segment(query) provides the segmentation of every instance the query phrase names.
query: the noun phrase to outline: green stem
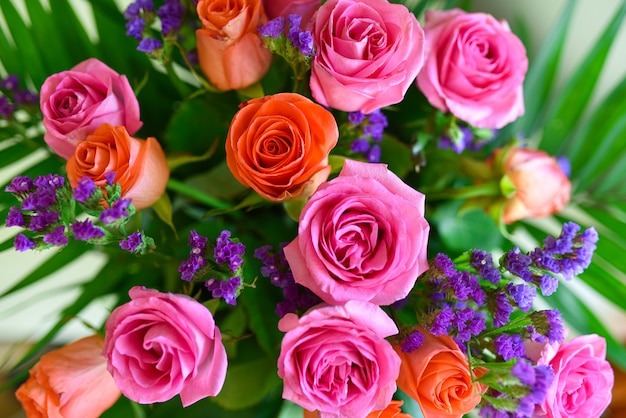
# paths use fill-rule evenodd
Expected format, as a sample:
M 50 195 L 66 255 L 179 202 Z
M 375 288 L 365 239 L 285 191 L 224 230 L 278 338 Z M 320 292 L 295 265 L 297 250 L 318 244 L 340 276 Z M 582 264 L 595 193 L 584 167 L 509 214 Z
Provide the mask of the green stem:
M 498 181 L 491 181 L 489 182 L 457 188 L 454 188 L 436 192 L 423 192 L 431 202 L 432 200 L 453 199 L 466 199 L 476 197 L 498 197 L 502 195 Z
M 230 204 L 214 197 L 206 194 L 182 182 L 172 178 L 170 178 L 167 184 L 167 189 L 196 200 L 201 203 L 212 208 L 219 209 L 228 209 L 232 206 Z

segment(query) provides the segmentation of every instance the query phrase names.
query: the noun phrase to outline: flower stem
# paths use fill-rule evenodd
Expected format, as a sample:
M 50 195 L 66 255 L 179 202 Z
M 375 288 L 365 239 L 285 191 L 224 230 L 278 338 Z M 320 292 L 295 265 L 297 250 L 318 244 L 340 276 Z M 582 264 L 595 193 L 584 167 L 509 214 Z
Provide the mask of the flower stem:
M 230 204 L 207 194 L 171 177 L 167 184 L 167 189 L 196 200 L 201 203 L 212 208 L 219 209 L 228 209 L 232 206 Z
M 457 199 L 464 199 L 476 197 L 497 197 L 502 195 L 500 188 L 499 182 L 494 181 L 468 186 L 457 188 L 453 188 L 436 192 L 424 192 L 428 200 Z

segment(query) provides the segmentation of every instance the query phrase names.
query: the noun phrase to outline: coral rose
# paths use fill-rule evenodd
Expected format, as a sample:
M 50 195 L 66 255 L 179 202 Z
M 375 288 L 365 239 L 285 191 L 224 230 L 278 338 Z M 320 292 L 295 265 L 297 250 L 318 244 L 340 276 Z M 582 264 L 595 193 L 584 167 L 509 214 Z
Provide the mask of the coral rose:
M 227 367 L 227 359 L 220 333 L 209 310 L 200 303 L 188 296 L 161 292 L 137 286 L 128 291 L 132 301 L 116 308 L 107 320 L 104 352 L 108 360 L 108 369 L 123 394 L 133 401 L 144 404 L 166 401 L 179 394 L 184 408 L 206 397 L 218 395 L 223 385 Z
M 512 148 L 504 157 L 502 168 L 507 181 L 514 187 L 514 192 L 507 199 L 504 205 L 502 215 L 502 221 L 508 224 L 520 219 L 544 217 L 562 210 L 570 199 L 571 184 L 555 158 L 542 151 L 522 148 Z
M 75 152 L 66 164 L 66 171 L 72 188 L 76 188 L 81 177 L 89 177 L 99 186 L 103 187 L 106 183 L 105 173 L 116 172 L 115 181 L 120 184 L 123 197 L 131 199 L 134 206 L 139 209 L 150 206 L 159 199 L 164 192 L 169 176 L 169 170 L 165 156 L 159 142 L 151 136 L 145 140 L 131 137 L 123 126 L 114 127 L 108 124 L 103 124 L 83 141 L 77 145 Z
M 315 15 L 312 30 L 316 51 L 311 68 L 310 88 L 314 99 L 324 105 L 344 111 L 358 111 L 369 113 L 382 107 L 398 103 L 403 100 L 405 93 L 414 81 L 423 64 L 424 44 L 424 33 L 415 16 L 403 5 L 390 3 L 386 0 L 329 0 L 323 4 Z
M 498 21 L 491 16 L 483 13 L 467 13 L 459 9 L 453 9 L 444 11 L 430 10 L 426 12 L 424 28 L 426 40 L 426 51 L 424 67 L 417 77 L 417 85 L 432 105 L 443 112 L 450 112 L 458 118 L 474 126 L 487 129 L 500 128 L 513 121 L 524 113 L 523 91 L 522 86 L 528 66 L 528 62 L 524 45 L 512 32 L 505 21 Z
M 365 418 L 413 418 L 409 415 L 401 412 L 401 407 L 404 401 L 396 400 L 392 400 L 390 404 L 384 409 L 380 410 L 375 410 L 369 413 Z M 312 412 L 307 410 L 303 410 L 303 418 L 320 418 L 320 414 L 317 410 Z
M 383 305 L 390 304 L 407 296 L 418 276 L 428 268 L 426 255 L 429 226 L 424 217 L 425 196 L 407 185 L 383 164 L 375 164 L 346 160 L 343 169 L 338 177 L 321 185 L 302 210 L 299 223 L 298 236 L 283 249 L 296 282 L 308 288 L 329 304 L 340 304 L 350 300 L 361 300 Z
M 550 418 L 597 418 L 601 416 L 611 402 L 614 382 L 614 373 L 610 364 L 606 359 L 606 340 L 596 334 L 579 336 L 561 345 L 556 343 L 545 345 L 538 358 L 534 358 L 538 364 L 548 365 L 554 370 L 555 378 L 547 393 L 544 403 L 536 409 L 534 416 L 539 417 L 546 416 Z
M 238 181 L 254 190 L 267 199 L 278 201 L 307 198 L 315 191 L 318 185 L 326 180 L 330 172 L 328 155 L 338 141 L 338 127 L 332 114 L 321 106 L 298 94 L 292 93 L 281 93 L 244 102 L 232 120 L 226 142 L 226 159 L 229 169 Z
M 381 308 L 368 302 L 350 301 L 343 305 L 317 305 L 299 318 L 294 314 L 287 314 L 279 321 L 279 328 L 284 332 L 278 364 L 278 374 L 284 381 L 283 398 L 291 401 L 310 411 L 317 410 L 322 418 L 339 417 L 365 417 L 370 411 L 384 408 L 389 404 L 396 389 L 396 381 L 400 362 L 391 345 L 385 338 L 398 332 L 396 325 Z
M 259 81 L 269 69 L 273 55 L 265 46 L 257 31 L 258 27 L 264 25 L 267 21 L 261 0 L 199 0 L 197 6 L 197 11 L 202 23 L 202 28 L 196 30 L 197 52 L 202 71 L 213 85 L 221 90 L 243 89 Z
M 40 103 L 45 130 L 44 139 L 54 152 L 66 159 L 72 155 L 77 144 L 82 141 L 102 123 L 125 126 L 131 135 L 137 132 L 141 126 L 139 105 L 134 93 L 126 77 L 117 73 L 99 60 L 92 58 L 80 63 L 70 70 L 61 72 L 48 77 L 41 86 Z
M 451 337 L 447 336 L 436 337 L 421 327 L 417 327 L 425 338 L 424 343 L 417 349 L 409 353 L 403 352 L 398 344 L 393 346 L 402 361 L 399 377 L 397 383 L 399 388 L 412 398 L 417 401 L 425 418 L 440 417 L 458 418 L 471 411 L 481 400 L 480 392 L 485 388 L 473 383 L 467 358 Z
M 47 353 L 31 368 L 28 380 L 17 389 L 16 396 L 21 403 L 28 418 L 40 417 L 89 418 L 97 418 L 114 404 L 121 394 L 112 377 L 106 368 L 106 358 L 102 356 L 103 340 L 100 336 L 94 335 L 76 341 Z

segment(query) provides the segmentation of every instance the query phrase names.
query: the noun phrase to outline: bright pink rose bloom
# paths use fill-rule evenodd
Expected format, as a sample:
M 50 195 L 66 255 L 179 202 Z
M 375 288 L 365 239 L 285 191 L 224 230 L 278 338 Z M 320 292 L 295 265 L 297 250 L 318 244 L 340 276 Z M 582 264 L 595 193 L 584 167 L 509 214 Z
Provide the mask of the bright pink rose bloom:
M 299 319 L 295 314 L 287 314 L 279 321 L 279 328 L 284 332 L 278 364 L 278 374 L 284 381 L 283 398 L 293 402 L 310 411 L 319 410 L 321 418 L 340 417 L 364 417 L 372 410 L 383 409 L 389 404 L 396 389 L 396 380 L 399 374 L 400 360 L 390 344 L 385 338 L 397 334 L 398 330 L 395 324 L 380 307 L 367 302 L 350 301 L 343 305 L 330 306 L 322 304 L 311 309 Z
M 340 175 L 331 181 L 322 183 L 303 208 L 300 217 L 298 236 L 283 249 L 296 282 L 310 289 L 329 304 L 341 304 L 351 300 L 369 301 L 381 305 L 387 305 L 405 297 L 412 288 L 418 276 L 428 268 L 426 252 L 429 226 L 424 217 L 425 196 L 407 185 L 383 164 L 373 164 L 346 160 Z
M 286 17 L 291 14 L 296 14 L 302 17 L 301 29 L 304 29 L 310 26 L 312 17 L 319 7 L 320 5 L 320 0 L 263 0 L 263 5 L 267 16 L 270 20 L 280 16 Z
M 369 113 L 377 109 L 400 102 L 422 67 L 424 50 L 424 32 L 413 14 L 403 5 L 390 3 L 386 0 L 329 0 L 321 6 L 314 18 L 312 32 L 317 54 L 313 60 L 310 86 L 314 99 L 324 105 L 344 111 L 358 111 Z
M 560 344 L 546 344 L 538 357 L 532 358 L 539 364 L 551 366 L 555 374 L 554 382 L 548 390 L 546 398 L 543 404 L 537 408 L 533 416 L 540 417 L 546 416 L 550 418 L 599 418 L 611 402 L 614 379 L 614 373 L 610 364 L 606 359 L 606 339 L 594 334 L 577 337 L 566 343 Z M 532 350 L 527 351 L 532 356 Z
M 517 220 L 528 218 L 538 218 L 547 216 L 561 211 L 569 201 L 570 197 L 571 185 L 570 181 L 561 168 L 555 158 L 542 151 L 522 148 L 514 148 L 508 152 L 504 158 L 503 169 L 505 175 L 515 189 L 512 195 L 508 197 L 503 207 L 502 218 L 504 223 L 509 224 Z
M 126 76 L 120 75 L 99 60 L 92 58 L 80 63 L 70 70 L 61 72 L 48 77 L 42 85 L 40 93 L 40 103 L 45 130 L 44 139 L 54 152 L 66 159 L 72 155 L 77 144 L 82 141 L 100 125 L 106 123 L 116 126 L 124 126 L 131 136 L 142 127 L 138 102 Z
M 528 65 L 525 47 L 519 39 L 513 34 L 505 21 L 498 21 L 491 16 L 483 13 L 468 13 L 458 9 L 443 11 L 430 10 L 426 12 L 424 28 L 426 40 L 426 53 L 424 67 L 417 77 L 417 85 L 432 105 L 443 112 L 450 112 L 459 119 L 480 128 L 500 128 L 513 121 L 524 113 L 523 91 L 522 86 Z
M 108 369 L 123 394 L 133 401 L 144 404 L 166 401 L 179 394 L 184 408 L 206 397 L 218 395 L 223 385 L 227 367 L 227 359 L 220 333 L 209 310 L 191 297 L 157 291 L 137 286 L 128 291 L 132 301 L 116 308 L 107 320 L 104 353 L 108 359 Z

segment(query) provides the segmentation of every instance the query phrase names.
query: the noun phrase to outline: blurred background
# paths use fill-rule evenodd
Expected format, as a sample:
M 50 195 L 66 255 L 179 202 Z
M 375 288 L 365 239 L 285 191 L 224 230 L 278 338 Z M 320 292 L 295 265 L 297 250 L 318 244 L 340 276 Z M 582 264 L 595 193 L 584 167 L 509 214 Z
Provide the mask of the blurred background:
M 10 366 L 26 349 L 29 343 L 38 339 L 58 320 L 60 309 L 74 299 L 79 293 L 73 286 L 90 278 L 104 263 L 103 255 L 96 253 L 88 253 L 44 280 L 3 300 L 0 310 L 0 377 L 9 370 Z M 507 20 L 515 33 L 527 42 L 528 54 L 532 58 L 554 24 L 565 4 L 566 0 L 523 0 L 474 0 L 469 2 L 472 11 L 488 12 L 498 18 Z M 623 4 L 623 0 L 579 0 L 574 15 L 564 52 L 564 65 L 559 69 L 563 79 L 567 77 L 581 60 L 594 46 L 594 42 L 616 11 Z M 53 250 L 36 253 L 31 252 L 21 253 L 9 250 L 0 254 L 0 291 L 7 289 L 38 267 L 51 255 Z M 625 74 L 626 30 L 621 30 L 610 53 L 595 93 L 594 103 L 608 93 Z M 59 334 L 57 342 L 70 341 L 91 333 L 86 324 L 100 325 L 106 318 L 112 307 L 112 300 L 105 299 L 95 301 Z M 583 285 L 575 285 L 575 291 L 583 296 L 604 320 L 606 327 L 621 341 L 626 342 L 626 318 L 620 310 L 598 296 L 595 292 Z M 14 398 L 12 391 L 0 392 L 0 417 L 15 418 L 24 416 Z M 19 174 L 27 167 L 45 157 L 45 153 L 37 152 L 19 163 L 0 170 L 0 180 L 5 181 Z M 618 373 L 614 397 L 614 405 L 610 416 L 626 418 L 626 409 L 618 409 L 619 404 L 626 406 L 626 390 L 623 376 Z M 88 0 L 75 0 L 71 2 L 87 21 L 91 18 Z M 6 230 L 3 221 L 0 230 L 0 243 L 15 234 L 14 230 Z M 0 12 L 3 2 L 11 1 L 21 10 L 25 10 L 24 2 L 37 0 L 0 0 Z M 0 29 L 7 30 L 4 16 L 0 13 Z M 122 9 L 129 0 L 116 0 Z M 0 75 L 5 72 L 0 67 Z

